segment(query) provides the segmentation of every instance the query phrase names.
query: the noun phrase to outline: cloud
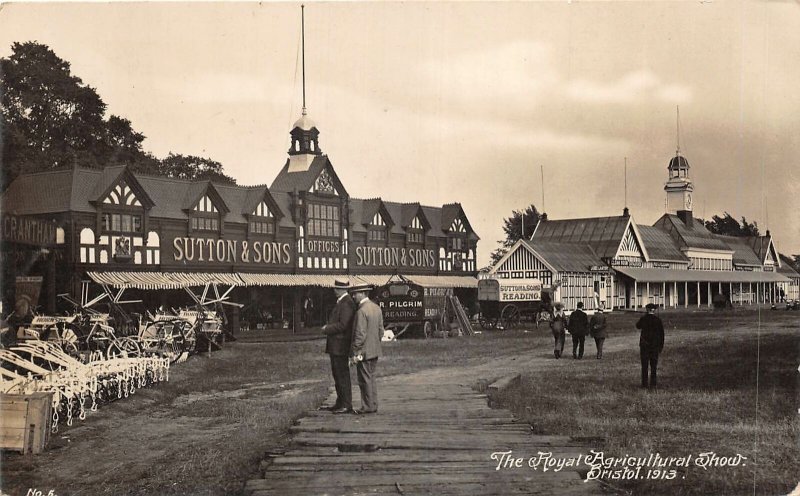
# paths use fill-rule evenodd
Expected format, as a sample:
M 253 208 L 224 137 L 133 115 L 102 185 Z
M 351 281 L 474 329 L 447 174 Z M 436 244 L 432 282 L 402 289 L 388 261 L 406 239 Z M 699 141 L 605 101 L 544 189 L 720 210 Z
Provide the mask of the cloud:
M 691 99 L 691 89 L 683 85 L 662 83 L 659 77 L 649 70 L 637 70 L 626 74 L 616 81 L 608 82 L 603 82 L 581 79 L 570 82 L 565 89 L 565 94 L 574 100 L 582 102 L 599 103 L 633 103 L 655 98 L 671 102 L 683 103 Z

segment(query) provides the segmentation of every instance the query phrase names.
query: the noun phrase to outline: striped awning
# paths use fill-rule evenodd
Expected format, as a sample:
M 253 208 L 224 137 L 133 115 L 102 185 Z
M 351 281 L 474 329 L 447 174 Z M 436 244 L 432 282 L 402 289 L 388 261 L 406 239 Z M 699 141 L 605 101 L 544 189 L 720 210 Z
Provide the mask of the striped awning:
M 234 286 L 282 286 L 286 287 L 309 286 L 332 288 L 336 279 L 348 279 L 352 285 L 369 284 L 380 286 L 388 283 L 394 276 L 383 274 L 337 275 L 317 274 L 277 274 L 255 273 L 199 273 L 193 272 L 179 273 L 107 271 L 109 272 L 88 272 L 89 277 L 97 283 L 119 288 L 156 289 L 174 289 L 211 284 L 220 284 Z M 426 287 L 477 288 L 477 278 L 465 276 L 408 275 L 403 277 L 416 284 Z
M 615 271 L 639 282 L 700 282 L 723 283 L 751 283 L 774 282 L 788 282 L 789 278 L 774 272 L 740 271 L 681 270 L 669 269 L 614 267 Z
M 178 289 L 186 287 L 201 286 L 208 284 L 220 284 L 236 286 L 244 284 L 236 273 L 199 273 L 195 272 L 177 273 L 149 272 L 132 272 L 110 271 L 107 272 L 88 272 L 88 276 L 97 283 L 119 288 L 156 289 Z
M 478 280 L 476 277 L 464 276 L 450 276 L 410 275 L 405 277 L 417 284 L 426 287 L 459 288 L 477 288 L 478 284 Z

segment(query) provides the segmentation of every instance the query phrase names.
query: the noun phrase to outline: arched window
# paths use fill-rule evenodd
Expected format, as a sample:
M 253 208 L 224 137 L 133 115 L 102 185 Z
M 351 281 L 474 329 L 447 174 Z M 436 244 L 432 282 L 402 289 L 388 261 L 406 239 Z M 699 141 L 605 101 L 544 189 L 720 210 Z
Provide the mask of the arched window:
M 147 264 L 153 264 L 157 265 L 160 264 L 160 238 L 157 232 L 153 231 L 149 231 L 147 239 L 146 256 L 145 260 Z
M 80 257 L 81 263 L 95 263 L 95 236 L 94 231 L 90 228 L 83 228 L 80 233 Z

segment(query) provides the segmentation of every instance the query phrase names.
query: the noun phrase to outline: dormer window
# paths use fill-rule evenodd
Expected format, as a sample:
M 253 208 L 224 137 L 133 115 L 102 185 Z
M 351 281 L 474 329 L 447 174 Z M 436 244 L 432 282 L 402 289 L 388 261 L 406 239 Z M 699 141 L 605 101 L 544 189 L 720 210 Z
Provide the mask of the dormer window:
M 385 241 L 387 236 L 387 226 L 382 216 L 381 216 L 379 212 L 374 215 L 367 229 L 368 233 L 368 241 Z
M 251 234 L 261 234 L 272 235 L 275 231 L 275 219 L 266 202 L 262 201 L 255 209 L 250 216 L 249 226 Z
M 192 230 L 203 231 L 219 231 L 219 212 L 208 196 L 204 196 L 193 209 L 191 221 Z
M 102 232 L 110 234 L 123 233 L 142 233 L 142 215 L 114 213 L 104 213 L 102 217 Z
M 408 244 L 422 244 L 424 241 L 424 227 L 419 217 L 415 217 L 409 226 L 406 230 L 406 236 Z
M 466 238 L 467 233 L 465 225 L 460 218 L 456 218 L 451 225 L 448 235 L 448 242 L 450 251 L 462 251 L 466 249 Z

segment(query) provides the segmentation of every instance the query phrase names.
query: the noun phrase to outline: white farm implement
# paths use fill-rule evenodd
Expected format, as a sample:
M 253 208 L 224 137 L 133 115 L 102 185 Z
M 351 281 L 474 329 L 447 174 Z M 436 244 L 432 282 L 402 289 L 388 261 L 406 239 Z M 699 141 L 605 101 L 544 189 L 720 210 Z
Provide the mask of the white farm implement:
M 96 411 L 98 405 L 134 394 L 136 389 L 169 379 L 169 359 L 157 357 L 136 357 L 120 356 L 108 358 L 100 352 L 91 352 L 88 363 L 84 363 L 69 355 L 55 343 L 45 341 L 31 340 L 0 351 L 0 373 L 2 377 L 0 392 L 12 394 L 28 394 L 38 392 L 53 392 L 53 415 L 51 427 L 53 433 L 57 431 L 60 418 L 65 417 L 67 425 L 72 425 L 75 416 L 84 421 L 87 410 Z

